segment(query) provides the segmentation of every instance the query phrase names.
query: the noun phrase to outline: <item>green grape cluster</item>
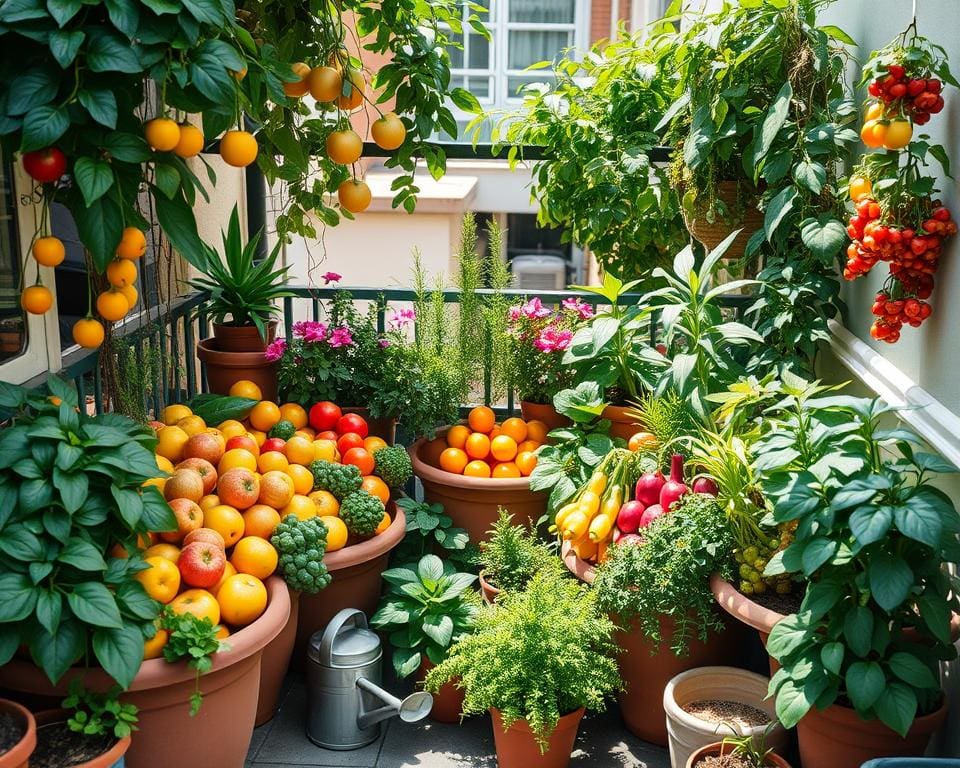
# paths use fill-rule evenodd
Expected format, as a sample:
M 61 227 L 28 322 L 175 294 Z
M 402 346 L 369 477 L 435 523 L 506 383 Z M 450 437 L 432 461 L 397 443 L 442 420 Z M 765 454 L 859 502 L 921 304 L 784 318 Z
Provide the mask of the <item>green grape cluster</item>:
M 734 557 L 738 565 L 739 589 L 744 595 L 762 595 L 771 590 L 781 595 L 789 594 L 793 588 L 793 581 L 790 574 L 764 577 L 763 573 L 770 559 L 778 552 L 783 550 L 794 540 L 796 521 L 782 524 L 778 527 L 778 535 L 745 548 L 734 549 Z

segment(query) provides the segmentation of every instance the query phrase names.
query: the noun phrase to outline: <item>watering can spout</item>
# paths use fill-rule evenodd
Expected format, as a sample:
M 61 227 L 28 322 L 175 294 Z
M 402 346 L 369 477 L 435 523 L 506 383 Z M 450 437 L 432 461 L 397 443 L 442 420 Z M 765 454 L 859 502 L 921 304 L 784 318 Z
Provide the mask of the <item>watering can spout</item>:
M 433 703 L 432 695 L 422 691 L 414 692 L 402 700 L 394 696 L 363 677 L 357 679 L 356 684 L 361 690 L 382 701 L 384 705 L 368 710 L 362 705 L 361 711 L 357 718 L 357 727 L 361 729 L 367 729 L 380 722 L 397 715 L 405 722 L 412 723 L 423 719 L 429 714 Z

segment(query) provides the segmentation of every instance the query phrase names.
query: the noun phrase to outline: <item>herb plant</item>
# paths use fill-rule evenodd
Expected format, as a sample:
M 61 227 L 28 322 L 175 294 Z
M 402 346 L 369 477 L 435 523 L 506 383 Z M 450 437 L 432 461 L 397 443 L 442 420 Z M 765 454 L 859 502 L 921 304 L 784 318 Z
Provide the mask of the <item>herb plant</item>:
M 94 692 L 85 688 L 78 677 L 70 682 L 67 696 L 60 704 L 69 713 L 67 724 L 71 731 L 88 736 L 97 736 L 110 735 L 119 740 L 127 737 L 134 731 L 138 730 L 136 726 L 138 709 L 135 705 L 121 702 L 119 697 L 122 690 L 119 686 L 113 686 L 105 692 Z
M 206 617 L 200 618 L 188 612 L 177 614 L 165 608 L 159 626 L 170 634 L 163 648 L 164 659 L 171 664 L 185 659 L 188 667 L 196 672 L 195 689 L 190 698 L 190 717 L 195 716 L 200 710 L 202 703 L 202 695 L 199 682 L 200 677 L 210 671 L 213 665 L 213 655 L 220 651 L 229 650 L 230 645 L 217 637 L 218 628 Z
M 463 713 L 481 713 L 495 707 L 501 714 L 506 727 L 518 720 L 527 721 L 542 751 L 546 749 L 548 739 L 560 717 L 583 707 L 594 710 L 603 708 L 605 697 L 621 687 L 615 656 L 617 649 L 611 641 L 612 623 L 603 611 L 599 610 L 594 594 L 585 584 L 550 573 L 539 573 L 528 584 L 526 590 L 507 592 L 495 606 L 484 606 L 478 611 L 475 630 L 452 646 L 446 659 L 427 674 L 426 688 L 436 691 L 451 678 L 460 678 L 458 686 L 465 690 Z
M 316 594 L 330 584 L 331 577 L 323 561 L 327 544 L 327 528 L 321 519 L 317 517 L 301 520 L 294 515 L 287 515 L 276 527 L 270 541 L 278 553 L 278 571 L 290 588 L 308 594 Z
M 562 563 L 554 551 L 538 540 L 534 529 L 512 524 L 512 516 L 501 508 L 488 540 L 480 543 L 481 554 L 480 558 L 485 579 L 502 592 L 522 591 L 532 578 L 539 572 L 552 572 L 563 575 Z
M 453 565 L 432 554 L 427 554 L 416 563 L 383 571 L 383 577 L 389 585 L 377 611 L 371 619 L 372 627 L 390 632 L 390 642 L 394 646 L 393 665 L 398 677 L 407 677 L 418 669 L 425 660 L 434 665 L 444 661 L 451 645 L 472 631 L 479 602 L 477 593 L 471 588 L 476 579 L 474 574 L 458 573 Z
M 477 546 L 470 543 L 468 534 L 464 529 L 453 526 L 453 520 L 445 514 L 443 506 L 438 503 L 429 504 L 404 495 L 396 501 L 397 506 L 405 512 L 405 537 L 393 551 L 391 558 L 394 563 L 403 563 L 416 562 L 439 547 L 445 559 L 457 567 L 463 569 L 473 570 L 477 559 Z

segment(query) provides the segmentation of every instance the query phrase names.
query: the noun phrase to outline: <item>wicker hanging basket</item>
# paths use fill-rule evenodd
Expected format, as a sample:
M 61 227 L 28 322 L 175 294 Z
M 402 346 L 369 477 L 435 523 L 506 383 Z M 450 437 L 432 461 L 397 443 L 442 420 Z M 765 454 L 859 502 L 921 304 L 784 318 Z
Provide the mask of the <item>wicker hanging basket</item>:
M 682 209 L 687 228 L 693 237 L 711 251 L 736 229 L 742 229 L 742 233 L 731 243 L 723 258 L 728 261 L 743 259 L 748 241 L 755 231 L 763 227 L 764 217 L 753 200 L 748 201 L 741 212 L 738 197 L 738 181 L 724 181 L 718 183 L 716 197 L 725 204 L 727 210 L 736 213 L 733 221 L 718 219 L 713 222 L 708 221 L 703 210 L 692 210 Z

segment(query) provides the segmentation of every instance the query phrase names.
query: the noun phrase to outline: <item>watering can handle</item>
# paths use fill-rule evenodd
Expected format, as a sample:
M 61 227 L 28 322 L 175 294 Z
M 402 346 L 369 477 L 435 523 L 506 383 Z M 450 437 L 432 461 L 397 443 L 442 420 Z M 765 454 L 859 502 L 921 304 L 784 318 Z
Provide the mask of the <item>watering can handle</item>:
M 332 648 L 335 638 L 344 628 L 351 626 L 364 629 L 368 627 L 366 617 L 362 610 L 354 608 L 346 608 L 339 611 L 328 624 L 322 635 L 319 656 L 321 664 L 332 667 Z

